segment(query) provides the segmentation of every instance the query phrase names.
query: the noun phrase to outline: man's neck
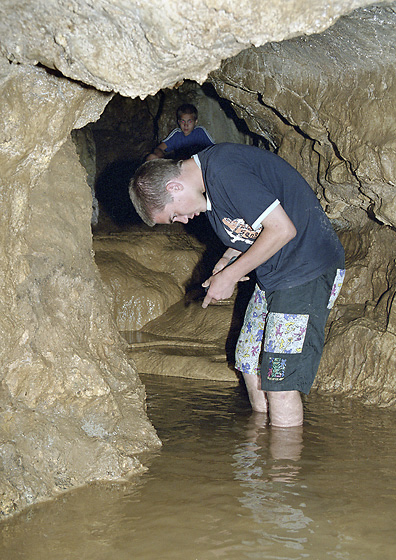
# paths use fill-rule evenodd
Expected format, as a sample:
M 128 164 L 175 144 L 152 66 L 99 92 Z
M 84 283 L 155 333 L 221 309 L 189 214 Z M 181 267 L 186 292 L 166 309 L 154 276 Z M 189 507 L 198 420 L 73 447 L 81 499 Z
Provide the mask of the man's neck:
M 203 179 L 202 173 L 200 168 L 195 161 L 194 158 L 191 158 L 182 162 L 182 174 L 191 181 L 195 188 L 199 189 L 199 192 L 204 193 L 206 189 L 204 184 Z

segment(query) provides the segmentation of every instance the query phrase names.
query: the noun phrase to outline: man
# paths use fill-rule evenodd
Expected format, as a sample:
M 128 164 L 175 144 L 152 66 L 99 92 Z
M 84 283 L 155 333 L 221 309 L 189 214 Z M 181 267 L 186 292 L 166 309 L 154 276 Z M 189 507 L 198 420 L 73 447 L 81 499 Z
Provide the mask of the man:
M 255 269 L 257 285 L 247 310 L 237 346 L 236 367 L 242 371 L 253 410 L 267 414 L 267 403 L 272 426 L 284 427 L 298 426 L 303 423 L 303 410 L 300 392 L 308 394 L 318 368 L 324 344 L 324 328 L 330 310 L 341 287 L 344 274 L 344 250 L 314 193 L 300 174 L 284 160 L 273 153 L 250 146 L 224 143 L 207 148 L 185 161 L 154 161 L 145 163 L 138 170 L 130 185 L 130 195 L 136 210 L 148 225 L 185 222 L 204 212 L 217 235 L 228 248 L 214 268 L 212 276 L 202 284 L 208 289 L 202 305 L 205 309 L 210 303 L 231 297 L 238 281 L 245 279 L 247 274 Z M 258 376 L 258 360 L 261 352 L 260 376 Z
M 172 159 L 188 159 L 194 154 L 214 144 L 214 142 L 207 130 L 201 126 L 197 126 L 198 116 L 198 110 L 193 104 L 186 103 L 179 106 L 176 111 L 176 115 L 178 127 L 172 130 L 164 140 L 146 157 L 146 161 L 167 157 L 171 155 Z

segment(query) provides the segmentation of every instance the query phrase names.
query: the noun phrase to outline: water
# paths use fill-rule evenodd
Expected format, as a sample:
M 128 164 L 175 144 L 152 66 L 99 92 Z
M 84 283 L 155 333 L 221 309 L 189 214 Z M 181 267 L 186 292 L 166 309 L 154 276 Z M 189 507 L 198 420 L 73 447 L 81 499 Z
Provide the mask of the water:
M 1 525 L 0 559 L 7 560 L 260 560 L 334 559 L 341 560 L 394 560 L 396 556 L 396 411 L 365 407 L 356 402 L 311 394 L 305 404 L 305 424 L 303 429 L 277 430 L 262 427 L 260 415 L 251 414 L 243 389 L 234 385 L 142 375 L 148 393 L 148 412 L 163 442 L 162 450 L 147 459 L 148 471 L 136 481 L 119 484 L 100 484 L 61 496 L 56 501 L 36 506 Z

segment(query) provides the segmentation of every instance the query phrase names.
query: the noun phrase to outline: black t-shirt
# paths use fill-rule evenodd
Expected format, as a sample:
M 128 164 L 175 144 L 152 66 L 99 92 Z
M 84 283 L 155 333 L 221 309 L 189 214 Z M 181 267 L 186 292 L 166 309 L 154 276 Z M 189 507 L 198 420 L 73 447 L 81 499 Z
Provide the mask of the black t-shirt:
M 297 286 L 314 279 L 320 275 L 344 256 L 344 250 L 328 218 L 324 212 L 316 196 L 304 178 L 288 163 L 274 153 L 254 147 L 240 144 L 222 143 L 208 148 L 198 153 L 196 157 L 200 163 L 208 201 L 208 210 L 206 214 L 215 232 L 225 245 L 244 252 L 249 248 L 259 234 L 262 228 L 261 221 L 280 203 L 297 230 L 297 235 L 272 257 L 256 269 L 257 281 L 260 287 L 268 292 Z

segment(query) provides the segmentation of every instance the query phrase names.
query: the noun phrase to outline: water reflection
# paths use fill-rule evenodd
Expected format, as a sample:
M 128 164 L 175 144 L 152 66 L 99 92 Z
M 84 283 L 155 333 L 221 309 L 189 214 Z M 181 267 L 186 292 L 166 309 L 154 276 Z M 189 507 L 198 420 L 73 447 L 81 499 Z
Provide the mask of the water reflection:
M 55 501 L 35 507 L 1 525 L 0 559 L 9 560 L 219 560 L 271 559 L 282 560 L 310 559 L 315 560 L 394 560 L 396 553 L 395 521 L 396 505 L 395 447 L 396 415 L 394 411 L 365 408 L 354 402 L 311 395 L 306 403 L 304 428 L 268 428 L 258 413 L 251 413 L 246 396 L 236 385 L 142 376 L 147 389 L 149 414 L 163 442 L 163 448 L 145 460 L 149 470 L 136 480 L 120 484 L 100 484 L 61 496 Z
M 313 520 L 304 514 L 302 507 L 294 507 L 288 497 L 294 485 L 298 483 L 298 476 L 301 469 L 299 463 L 303 447 L 303 427 L 287 428 L 270 428 L 265 425 L 266 418 L 261 414 L 253 413 L 246 423 L 246 440 L 237 445 L 233 455 L 236 480 L 240 481 L 240 485 L 243 490 L 243 494 L 239 499 L 241 505 L 249 510 L 252 520 L 252 527 L 257 532 L 256 541 L 269 552 L 271 545 L 281 542 L 283 547 L 288 547 L 294 549 L 300 549 L 306 541 L 306 536 L 298 537 L 296 533 L 306 529 Z

